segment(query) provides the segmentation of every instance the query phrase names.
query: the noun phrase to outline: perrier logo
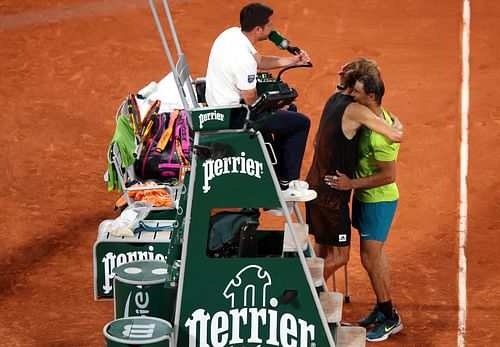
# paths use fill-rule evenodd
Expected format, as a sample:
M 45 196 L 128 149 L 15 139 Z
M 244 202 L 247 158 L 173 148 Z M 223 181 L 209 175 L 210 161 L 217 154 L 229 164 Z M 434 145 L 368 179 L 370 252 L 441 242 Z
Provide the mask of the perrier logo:
M 224 122 L 224 114 L 216 111 L 211 111 L 213 112 L 202 113 L 198 115 L 199 124 L 199 128 L 203 130 L 203 124 L 208 121 L 215 120 L 219 121 L 220 122 Z
M 242 269 L 230 280 L 222 294 L 229 302 L 231 309 L 227 311 L 219 311 L 211 314 L 202 308 L 196 309 L 183 325 L 189 329 L 189 347 L 202 346 L 247 346 L 251 344 L 266 346 L 292 346 L 309 347 L 315 345 L 315 326 L 302 319 L 296 317 L 289 313 L 281 314 L 276 308 L 279 302 L 277 298 L 268 298 L 267 292 L 273 282 L 269 273 L 257 265 L 248 265 Z M 251 332 L 242 336 L 244 331 Z
M 240 157 L 226 157 L 218 159 L 208 159 L 202 163 L 204 170 L 204 182 L 202 187 L 203 193 L 207 193 L 211 188 L 210 183 L 214 178 L 230 174 L 241 174 L 261 179 L 263 174 L 264 167 L 262 162 L 255 160 L 251 158 L 247 158 L 245 152 L 241 152 Z
M 101 260 L 103 264 L 104 280 L 102 287 L 104 294 L 109 294 L 113 289 L 113 283 L 112 281 L 115 275 L 113 271 L 114 268 L 127 263 L 135 261 L 152 260 L 165 261 L 165 257 L 163 254 L 154 252 L 154 245 L 149 245 L 148 250 L 142 251 L 131 251 L 117 254 L 111 251 L 107 252 Z

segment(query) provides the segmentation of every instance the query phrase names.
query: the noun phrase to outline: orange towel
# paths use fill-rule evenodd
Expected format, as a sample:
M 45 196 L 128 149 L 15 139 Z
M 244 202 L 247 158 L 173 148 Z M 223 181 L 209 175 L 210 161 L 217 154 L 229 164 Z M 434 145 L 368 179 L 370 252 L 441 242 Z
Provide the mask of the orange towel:
M 128 193 L 130 197 L 137 201 L 142 201 L 147 202 L 151 204 L 156 207 L 164 207 L 173 208 L 174 206 L 172 199 L 169 193 L 162 189 L 155 189 L 151 190 L 147 190 L 129 191 Z M 123 195 L 116 201 L 115 205 L 119 208 L 126 205 L 126 201 Z M 140 187 L 154 185 L 157 183 L 147 183 L 145 184 L 135 184 L 131 187 Z

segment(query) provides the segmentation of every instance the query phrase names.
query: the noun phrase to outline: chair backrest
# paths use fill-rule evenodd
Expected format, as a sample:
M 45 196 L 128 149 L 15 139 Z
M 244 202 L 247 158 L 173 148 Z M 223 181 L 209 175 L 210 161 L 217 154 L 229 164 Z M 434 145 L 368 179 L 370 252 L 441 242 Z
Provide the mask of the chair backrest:
M 206 77 L 199 77 L 194 80 L 194 84 L 197 96 L 198 103 L 205 103 L 206 105 L 206 95 L 205 97 L 206 89 Z
M 193 82 L 190 76 L 190 71 L 185 55 L 180 52 L 179 57 L 175 67 L 174 78 L 176 78 L 178 82 L 179 89 L 179 93 L 182 93 L 181 99 L 183 102 L 183 104 L 185 100 L 184 109 L 188 110 L 199 107 L 197 96 L 195 91 L 193 87 Z M 187 90 L 190 96 L 189 100 L 185 94 L 185 90 Z M 193 104 L 188 104 L 190 100 Z

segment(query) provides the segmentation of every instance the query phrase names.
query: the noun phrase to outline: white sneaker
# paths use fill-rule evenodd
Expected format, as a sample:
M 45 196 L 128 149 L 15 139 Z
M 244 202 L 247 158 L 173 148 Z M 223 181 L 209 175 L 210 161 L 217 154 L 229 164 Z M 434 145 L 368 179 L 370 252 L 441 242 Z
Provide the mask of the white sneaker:
M 282 208 L 277 208 L 273 209 L 265 209 L 264 212 L 268 213 L 275 216 L 284 216 L 284 212 Z M 292 209 L 293 207 L 292 202 L 287 202 L 286 204 L 290 214 L 292 214 Z
M 306 190 L 310 187 L 309 186 L 308 182 L 299 180 L 292 180 L 289 185 L 289 188 L 299 190 Z
M 282 190 L 283 197 L 285 201 L 303 201 L 301 202 L 309 201 L 314 199 L 318 196 L 317 195 L 316 191 L 307 189 L 292 189 L 290 186 L 289 188 L 283 191 Z

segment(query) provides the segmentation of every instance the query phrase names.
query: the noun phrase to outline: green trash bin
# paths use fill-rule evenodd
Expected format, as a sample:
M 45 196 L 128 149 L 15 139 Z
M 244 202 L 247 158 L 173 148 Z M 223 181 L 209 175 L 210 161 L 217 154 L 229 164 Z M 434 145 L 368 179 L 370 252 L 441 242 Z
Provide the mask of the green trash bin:
M 114 320 L 106 324 L 103 329 L 103 333 L 105 338 L 105 346 L 109 347 L 124 346 L 152 346 L 159 347 L 172 346 L 171 342 L 173 329 L 170 323 L 162 319 L 154 317 L 129 317 Z
M 167 274 L 167 264 L 162 261 L 157 261 L 150 260 L 146 261 L 137 261 L 124 264 L 114 269 L 115 274 L 114 281 L 114 305 L 115 319 L 136 316 L 142 316 L 157 317 L 169 321 L 173 320 L 177 290 L 177 286 L 165 285 Z

